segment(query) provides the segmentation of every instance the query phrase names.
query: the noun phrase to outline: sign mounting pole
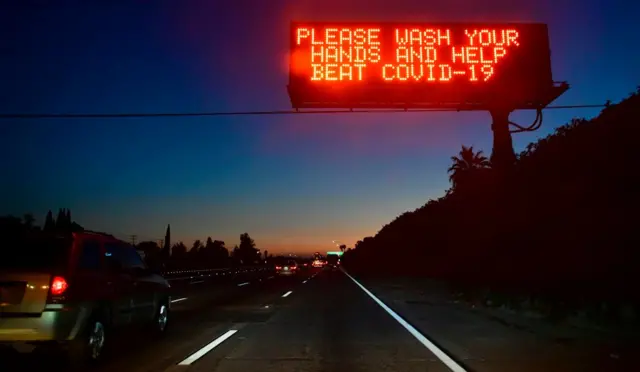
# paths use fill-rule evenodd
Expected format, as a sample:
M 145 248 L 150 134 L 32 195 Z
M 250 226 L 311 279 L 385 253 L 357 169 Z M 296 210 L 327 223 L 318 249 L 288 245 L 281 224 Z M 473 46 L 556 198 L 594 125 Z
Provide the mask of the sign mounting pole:
M 509 117 L 511 110 L 504 108 L 495 108 L 489 110 L 492 118 L 492 123 L 491 127 L 493 134 L 493 147 L 491 157 L 492 166 L 499 171 L 506 171 L 512 167 L 516 161 L 516 156 L 513 148 L 513 144 L 509 126 Z

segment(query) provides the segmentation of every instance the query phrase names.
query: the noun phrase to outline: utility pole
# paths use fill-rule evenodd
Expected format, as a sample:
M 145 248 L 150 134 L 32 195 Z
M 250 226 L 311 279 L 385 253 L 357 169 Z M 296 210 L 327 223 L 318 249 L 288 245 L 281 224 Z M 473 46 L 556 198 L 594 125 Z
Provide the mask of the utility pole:
M 137 235 L 133 234 L 131 236 L 130 234 L 131 243 L 134 247 L 136 244 Z

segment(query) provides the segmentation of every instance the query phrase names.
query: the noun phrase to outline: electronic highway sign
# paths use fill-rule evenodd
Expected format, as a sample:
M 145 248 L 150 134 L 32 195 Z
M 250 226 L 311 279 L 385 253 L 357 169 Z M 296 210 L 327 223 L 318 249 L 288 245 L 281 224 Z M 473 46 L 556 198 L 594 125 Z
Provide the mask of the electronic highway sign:
M 497 105 L 518 108 L 537 108 L 547 105 L 560 94 L 553 85 L 547 25 L 543 24 L 523 23 L 496 24 L 434 23 L 343 23 L 293 22 L 291 26 L 290 66 L 288 91 L 293 108 L 430 108 L 483 109 Z

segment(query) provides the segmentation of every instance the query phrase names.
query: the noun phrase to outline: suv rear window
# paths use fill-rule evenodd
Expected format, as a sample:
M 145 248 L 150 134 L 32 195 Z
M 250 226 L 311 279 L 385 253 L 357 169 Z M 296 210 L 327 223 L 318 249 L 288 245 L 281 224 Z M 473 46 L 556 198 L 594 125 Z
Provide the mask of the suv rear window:
M 5 242 L 0 241 L 0 252 L 2 252 L 0 260 L 0 269 L 14 269 L 40 271 L 65 268 L 67 264 L 71 247 L 71 238 L 37 237 L 32 238 L 14 239 Z

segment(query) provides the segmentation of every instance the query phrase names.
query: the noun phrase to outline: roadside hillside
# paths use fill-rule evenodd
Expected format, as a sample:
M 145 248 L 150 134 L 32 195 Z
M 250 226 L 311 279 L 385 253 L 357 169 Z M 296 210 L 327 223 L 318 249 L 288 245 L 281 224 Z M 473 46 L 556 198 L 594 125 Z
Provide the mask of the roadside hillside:
M 382 228 L 375 237 L 366 238 L 345 254 L 344 261 L 348 268 L 363 275 L 418 276 L 442 279 L 463 286 L 486 286 L 516 295 L 535 294 L 574 303 L 605 301 L 612 304 L 630 301 L 629 284 L 639 280 L 640 240 L 638 226 L 640 177 L 636 176 L 640 155 L 634 145 L 640 137 L 640 90 L 619 103 L 611 105 L 591 120 L 575 119 L 529 146 L 520 154 L 512 178 L 497 177 L 489 166 L 453 168 L 453 188 L 440 199 L 431 201 L 414 211 L 405 213 Z

